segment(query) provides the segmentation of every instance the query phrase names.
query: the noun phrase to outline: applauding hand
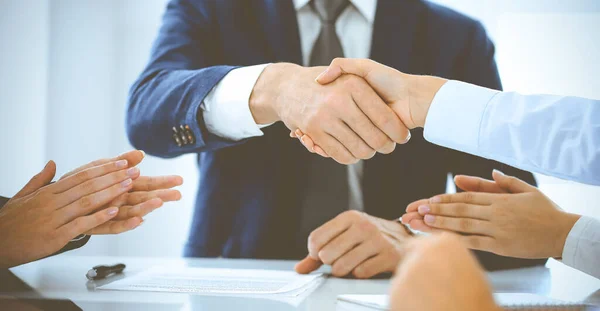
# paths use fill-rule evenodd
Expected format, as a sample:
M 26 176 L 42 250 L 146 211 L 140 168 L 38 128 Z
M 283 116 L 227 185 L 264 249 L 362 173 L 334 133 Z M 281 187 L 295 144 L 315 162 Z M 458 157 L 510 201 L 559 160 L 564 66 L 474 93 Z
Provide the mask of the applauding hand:
M 443 195 L 414 202 L 407 207 L 407 212 L 402 218 L 403 223 L 410 225 L 413 229 L 426 232 L 449 231 L 462 233 L 461 238 L 467 246 L 473 249 L 488 251 L 505 256 L 527 258 L 561 257 L 566 238 L 579 216 L 565 212 L 536 188 L 514 177 L 507 176 L 495 170 L 493 176 L 494 181 L 468 176 L 456 176 L 456 185 L 469 192 Z

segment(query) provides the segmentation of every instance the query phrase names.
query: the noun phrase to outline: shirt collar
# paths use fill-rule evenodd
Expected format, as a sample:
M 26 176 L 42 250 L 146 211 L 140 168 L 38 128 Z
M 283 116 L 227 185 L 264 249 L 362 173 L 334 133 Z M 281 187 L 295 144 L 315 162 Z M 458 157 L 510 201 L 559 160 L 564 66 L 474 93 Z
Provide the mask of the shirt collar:
M 377 4 L 377 0 L 349 0 L 366 19 L 371 23 L 373 23 L 375 18 Z M 305 6 L 308 5 L 311 0 L 293 0 L 295 10 L 297 11 L 301 9 Z

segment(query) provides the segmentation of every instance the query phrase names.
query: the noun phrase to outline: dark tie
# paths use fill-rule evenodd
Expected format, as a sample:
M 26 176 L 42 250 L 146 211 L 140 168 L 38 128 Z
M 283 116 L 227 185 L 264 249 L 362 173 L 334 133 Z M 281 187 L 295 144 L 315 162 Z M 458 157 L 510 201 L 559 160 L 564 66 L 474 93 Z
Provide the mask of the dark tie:
M 302 207 L 301 231 L 298 236 L 302 243 L 306 243 L 308 235 L 315 229 L 349 208 L 349 196 L 347 167 L 338 163 L 331 159 L 323 158 L 317 155 L 310 155 L 309 164 L 307 190 Z M 349 4 L 348 0 L 312 0 L 311 6 L 315 13 L 320 17 L 322 26 L 320 34 L 313 47 L 310 59 L 310 66 L 329 65 L 334 58 L 344 56 L 340 41 L 336 33 L 335 24 L 338 17 Z

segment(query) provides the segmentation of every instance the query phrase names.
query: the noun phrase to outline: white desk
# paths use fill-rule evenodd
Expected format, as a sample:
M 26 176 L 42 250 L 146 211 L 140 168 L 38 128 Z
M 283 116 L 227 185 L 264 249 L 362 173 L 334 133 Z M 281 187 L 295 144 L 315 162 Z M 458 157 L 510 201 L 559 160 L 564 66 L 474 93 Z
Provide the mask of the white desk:
M 94 283 L 88 282 L 84 274 L 94 265 L 123 262 L 127 265 L 125 275 L 131 275 L 154 265 L 185 265 L 203 267 L 250 268 L 291 270 L 295 262 L 289 261 L 242 260 L 220 259 L 170 259 L 148 258 L 84 257 L 61 255 L 11 269 L 13 273 L 43 296 L 51 298 L 64 298 L 72 301 L 84 310 L 335 310 L 336 297 L 340 294 L 356 293 L 361 294 L 386 294 L 389 287 L 389 280 L 359 280 L 328 278 L 316 289 L 294 300 L 278 301 L 260 298 L 216 297 L 182 294 L 137 292 L 127 292 L 94 290 Z M 489 273 L 496 292 L 531 292 L 565 300 L 583 300 L 590 304 L 600 305 L 600 280 L 591 277 L 567 267 L 556 261 L 550 261 L 546 268 L 532 268 Z M 31 293 L 20 293 L 12 296 L 27 296 Z

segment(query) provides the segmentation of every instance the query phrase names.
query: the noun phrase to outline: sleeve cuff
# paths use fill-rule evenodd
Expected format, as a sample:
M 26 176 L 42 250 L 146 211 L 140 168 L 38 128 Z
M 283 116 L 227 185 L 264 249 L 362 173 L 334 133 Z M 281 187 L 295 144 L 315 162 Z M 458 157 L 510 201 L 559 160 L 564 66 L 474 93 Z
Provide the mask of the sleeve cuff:
M 563 263 L 569 266 L 574 267 L 578 267 L 578 261 L 579 243 L 582 237 L 586 237 L 586 230 L 589 225 L 593 222 L 593 219 L 588 217 L 582 216 L 574 225 L 570 231 L 566 239 L 565 244 L 563 249 L 562 258 Z
M 500 92 L 493 90 L 457 81 L 449 81 L 442 86 L 435 96 L 429 109 L 424 128 L 424 137 L 429 142 L 449 148 L 473 154 L 477 154 L 479 146 L 479 135 L 481 123 L 487 106 L 494 96 Z
M 255 84 L 264 68 L 270 64 L 264 64 L 239 68 L 231 71 L 216 85 L 206 97 L 201 107 L 203 110 L 203 116 L 207 129 L 214 134 L 224 138 L 236 141 L 251 137 L 259 136 L 263 135 L 261 128 L 271 125 L 257 125 L 250 111 L 249 104 L 249 99 Z

